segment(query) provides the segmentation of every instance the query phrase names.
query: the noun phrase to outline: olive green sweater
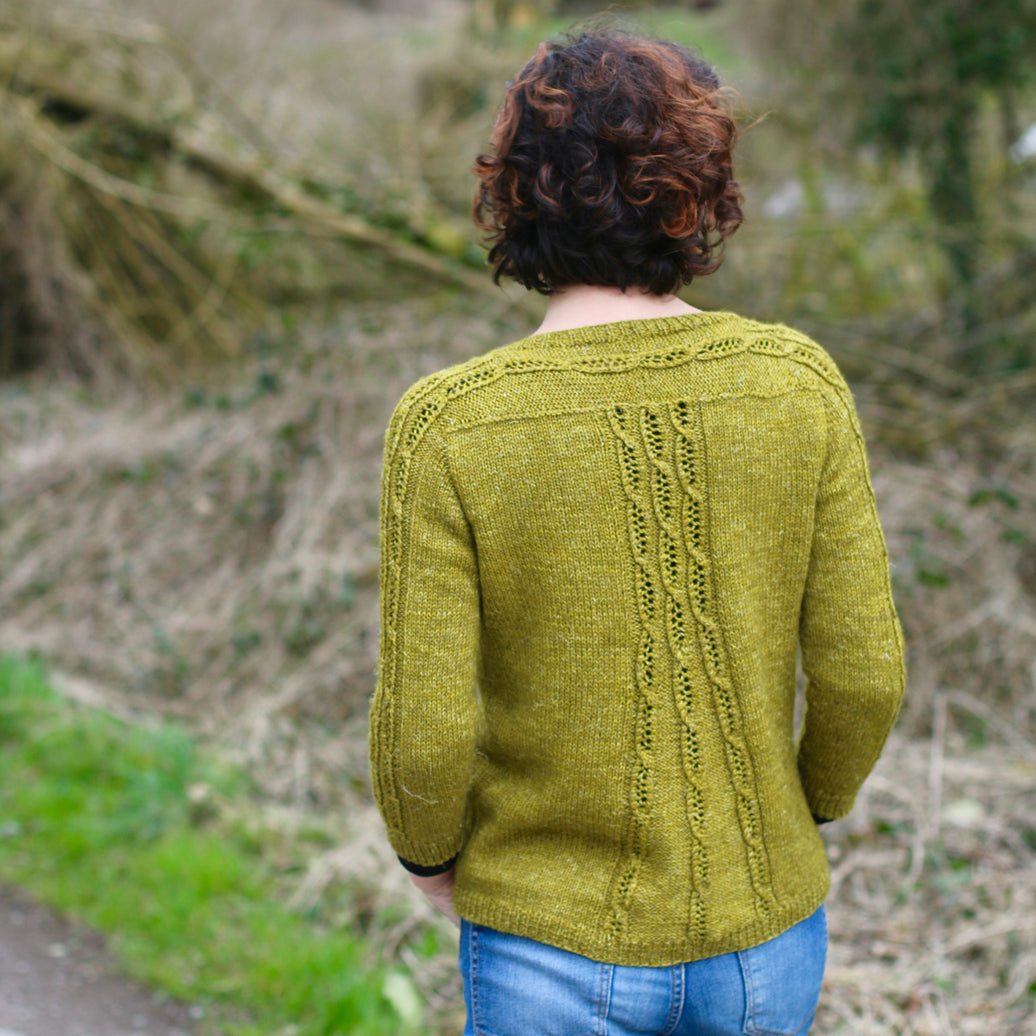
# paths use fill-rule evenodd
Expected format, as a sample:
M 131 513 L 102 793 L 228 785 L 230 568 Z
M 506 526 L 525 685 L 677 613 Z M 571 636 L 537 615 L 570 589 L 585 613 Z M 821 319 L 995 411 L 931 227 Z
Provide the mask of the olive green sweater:
M 897 715 L 904 684 L 902 640 L 890 593 L 889 568 L 852 397 L 831 358 L 803 334 L 724 312 L 599 325 L 530 337 L 420 381 L 399 403 L 388 430 L 383 471 L 380 664 L 371 712 L 370 753 L 374 793 L 396 853 L 419 866 L 437 866 L 459 854 L 454 901 L 458 914 L 472 921 L 617 964 L 662 966 L 756 945 L 813 913 L 830 887 L 825 851 L 810 814 L 837 819 L 849 810 Z M 797 644 L 807 679 L 805 720 L 798 741 L 793 729 Z

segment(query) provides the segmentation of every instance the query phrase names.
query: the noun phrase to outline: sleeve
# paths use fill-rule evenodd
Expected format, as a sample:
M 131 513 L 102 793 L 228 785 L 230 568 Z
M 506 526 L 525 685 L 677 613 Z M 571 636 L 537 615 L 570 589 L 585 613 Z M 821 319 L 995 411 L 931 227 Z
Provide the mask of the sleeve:
M 389 426 L 382 474 L 380 598 L 381 620 L 377 685 L 371 705 L 369 742 L 372 789 L 394 851 L 418 871 L 443 867 L 459 853 L 466 836 L 466 803 L 474 754 L 480 601 L 474 541 L 450 475 L 445 443 L 437 432 L 429 404 L 404 399 Z
M 868 472 L 865 447 L 848 388 L 842 382 L 842 390 L 828 400 L 827 452 L 822 470 L 814 518 L 813 540 L 800 620 L 800 644 L 806 681 L 806 710 L 798 750 L 798 769 L 810 810 L 817 818 L 836 819 L 848 813 L 862 784 L 876 762 L 898 714 L 905 686 L 903 640 L 892 597 L 888 557 Z

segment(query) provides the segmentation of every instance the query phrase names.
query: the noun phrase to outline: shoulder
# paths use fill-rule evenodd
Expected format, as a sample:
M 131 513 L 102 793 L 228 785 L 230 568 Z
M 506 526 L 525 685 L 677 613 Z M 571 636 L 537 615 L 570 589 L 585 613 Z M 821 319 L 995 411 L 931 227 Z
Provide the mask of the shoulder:
M 855 426 L 857 422 L 851 390 L 836 362 L 827 350 L 806 333 L 780 323 L 771 323 L 741 318 L 745 347 L 753 353 L 773 356 L 788 365 L 800 382 L 819 392 L 831 414 Z
M 450 422 L 450 415 L 461 399 L 497 380 L 505 371 L 505 363 L 501 348 L 491 351 L 421 378 L 408 389 L 394 408 L 386 434 L 385 448 L 388 455 L 401 451 L 411 453 L 427 439 L 430 432 L 439 431 Z
M 778 356 L 807 369 L 839 391 L 846 390 L 846 382 L 836 363 L 827 351 L 809 335 L 781 323 L 771 323 L 741 318 L 746 345 L 755 352 Z

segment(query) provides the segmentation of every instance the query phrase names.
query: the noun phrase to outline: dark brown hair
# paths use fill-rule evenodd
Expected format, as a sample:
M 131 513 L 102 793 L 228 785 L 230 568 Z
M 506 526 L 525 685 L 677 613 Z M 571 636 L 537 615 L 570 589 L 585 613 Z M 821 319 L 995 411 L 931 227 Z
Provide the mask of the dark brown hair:
M 739 187 L 733 177 L 732 158 L 738 127 L 714 71 L 681 45 L 616 35 L 591 34 L 544 44 L 511 84 L 491 139 L 491 153 L 479 155 L 472 169 L 479 180 L 474 209 L 475 223 L 486 232 L 494 281 L 507 276 L 546 295 L 569 284 L 636 286 L 661 296 L 719 267 L 723 242 L 742 222 Z

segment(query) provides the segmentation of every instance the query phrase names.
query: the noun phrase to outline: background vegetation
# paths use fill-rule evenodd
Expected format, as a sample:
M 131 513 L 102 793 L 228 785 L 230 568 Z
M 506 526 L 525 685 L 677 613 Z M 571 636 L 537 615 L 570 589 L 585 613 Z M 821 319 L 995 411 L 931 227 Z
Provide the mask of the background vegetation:
M 245 775 L 205 757 L 186 733 L 171 724 L 131 724 L 104 713 L 70 706 L 51 691 L 38 664 L 0 657 L 0 808 L 11 851 L 0 856 L 0 876 L 114 934 L 115 944 L 135 976 L 163 987 L 176 996 L 206 1001 L 209 1025 L 234 1036 L 355 1032 L 406 1034 L 421 1017 L 416 990 L 401 968 L 387 973 L 366 960 L 365 946 L 348 924 L 334 923 L 328 911 L 301 911 L 284 902 L 309 854 L 327 846 L 327 834 L 316 825 L 275 826 L 252 809 Z M 438 943 L 430 932 L 422 953 L 434 953 Z
M 535 300 L 491 287 L 468 219 L 470 158 L 485 144 L 506 79 L 540 41 L 589 11 L 565 3 L 446 0 L 236 0 L 215 7 L 197 0 L 6 0 L 0 21 L 0 648 L 45 658 L 58 698 L 21 662 L 0 672 L 0 825 L 0 873 L 152 951 L 147 976 L 225 1009 L 226 1025 L 301 1032 L 458 1031 L 458 991 L 449 933 L 411 894 L 382 839 L 366 787 L 365 722 L 376 652 L 377 486 L 382 432 L 394 401 L 417 376 L 525 333 L 537 320 Z M 866 428 L 911 659 L 908 702 L 887 754 L 852 816 L 827 830 L 834 872 L 831 957 L 818 1032 L 1031 1035 L 1036 1009 L 1036 343 L 1036 163 L 1019 141 L 1036 116 L 1033 3 L 930 2 L 919 15 L 890 0 L 830 4 L 721 0 L 720 4 L 636 5 L 629 16 L 648 31 L 698 46 L 741 93 L 748 123 L 740 162 L 749 215 L 720 272 L 689 289 L 694 303 L 797 324 L 820 338 L 850 376 Z M 212 886 L 201 900 L 154 897 L 166 914 L 144 932 L 102 902 L 113 875 L 160 883 L 171 843 Z M 271 906 L 256 922 L 299 934 L 297 961 L 249 962 L 255 903 Z M 291 1013 L 266 1017 L 270 967 L 302 992 Z M 201 953 L 218 944 L 231 977 L 193 986 Z M 357 979 L 328 984 L 327 953 Z M 221 884 L 210 847 L 237 876 Z M 220 899 L 228 882 L 249 895 Z M 55 872 L 34 864 L 49 849 Z

